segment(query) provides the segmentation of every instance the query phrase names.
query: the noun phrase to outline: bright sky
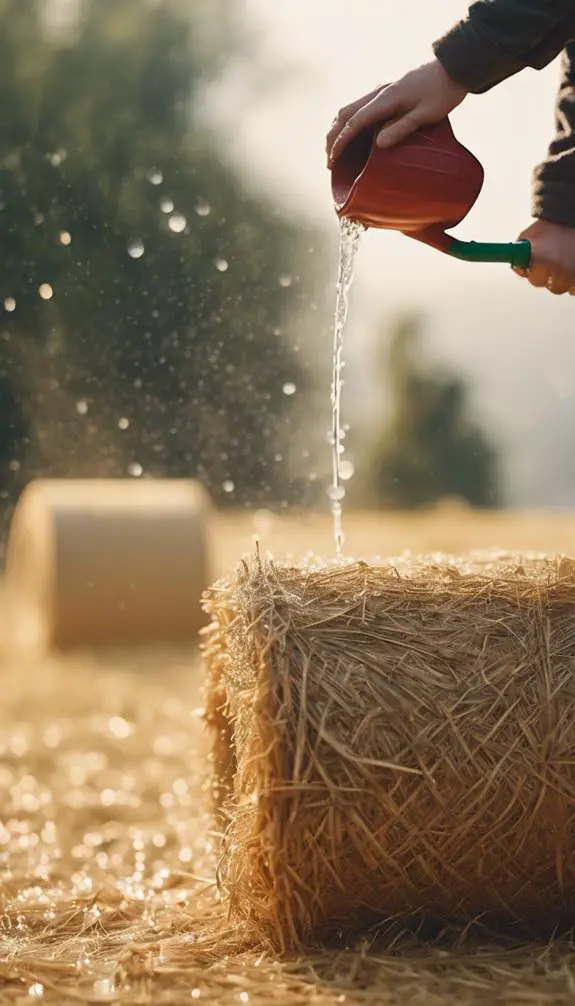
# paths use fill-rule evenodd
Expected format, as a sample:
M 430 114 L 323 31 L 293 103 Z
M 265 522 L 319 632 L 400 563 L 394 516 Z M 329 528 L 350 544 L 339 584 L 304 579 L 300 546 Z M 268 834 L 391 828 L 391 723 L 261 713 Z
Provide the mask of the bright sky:
M 373 340 L 374 322 L 405 306 L 422 306 L 430 320 L 433 350 L 474 378 L 477 404 L 509 449 L 508 475 L 517 490 L 516 497 L 527 503 L 575 503 L 575 467 L 570 461 L 575 423 L 575 303 L 570 297 L 555 298 L 514 277 L 506 266 L 459 263 L 399 235 L 371 231 L 364 239 L 358 259 L 347 337 L 347 356 L 359 358 L 346 391 L 348 410 L 371 404 L 379 389 L 370 388 L 366 340 Z M 233 154 L 249 166 L 252 184 L 269 189 L 276 198 L 322 223 L 337 237 L 324 151 L 324 135 L 339 106 L 430 58 L 430 43 L 468 10 L 465 0 L 416 0 L 396 4 L 386 0 L 244 0 L 245 23 L 265 62 L 237 75 L 222 95 L 219 107 Z M 457 232 L 463 238 L 510 240 L 529 222 L 531 169 L 544 155 L 553 133 L 553 106 L 559 68 L 556 63 L 542 72 L 528 70 L 486 94 L 470 98 L 451 116 L 457 135 L 482 160 L 487 178 L 479 201 Z

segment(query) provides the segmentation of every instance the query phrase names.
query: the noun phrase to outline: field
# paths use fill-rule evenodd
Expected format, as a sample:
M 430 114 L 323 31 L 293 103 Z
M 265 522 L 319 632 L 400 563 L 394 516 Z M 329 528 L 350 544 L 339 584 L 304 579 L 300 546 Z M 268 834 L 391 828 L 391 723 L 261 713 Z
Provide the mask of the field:
M 240 1004 L 418 1006 L 445 1003 L 567 1004 L 575 1002 L 575 951 L 569 942 L 521 948 L 494 943 L 486 936 L 479 944 L 466 933 L 444 933 L 431 944 L 397 929 L 362 935 L 348 945 L 318 950 L 301 960 L 278 960 L 227 926 L 215 885 L 214 837 L 206 807 L 206 759 L 200 718 L 202 669 L 197 653 L 162 650 L 105 657 L 86 654 L 26 663 L 4 656 L 0 682 L 0 1002 L 171 1004 Z M 575 553 L 575 515 L 479 514 L 447 508 L 429 515 L 356 515 L 347 521 L 348 553 L 367 558 L 375 554 L 491 547 Z M 213 533 L 215 575 L 225 574 L 251 545 L 254 533 L 276 555 L 331 552 L 331 524 L 322 516 L 284 521 L 261 512 L 251 517 L 220 516 Z

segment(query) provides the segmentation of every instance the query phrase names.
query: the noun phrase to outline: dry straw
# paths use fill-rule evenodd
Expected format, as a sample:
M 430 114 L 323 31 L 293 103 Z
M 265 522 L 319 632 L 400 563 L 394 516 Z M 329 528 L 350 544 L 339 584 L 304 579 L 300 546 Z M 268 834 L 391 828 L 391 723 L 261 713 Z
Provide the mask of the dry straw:
M 378 919 L 421 914 L 546 933 L 569 921 L 575 905 L 575 564 L 568 559 L 495 555 L 393 562 L 378 566 L 361 563 L 280 567 L 256 555 L 241 565 L 233 582 L 219 582 L 204 598 L 212 620 L 204 647 L 209 679 L 206 713 L 213 735 L 213 751 L 226 825 L 219 875 L 232 920 L 248 921 L 257 933 L 285 950 L 337 930 L 361 926 Z

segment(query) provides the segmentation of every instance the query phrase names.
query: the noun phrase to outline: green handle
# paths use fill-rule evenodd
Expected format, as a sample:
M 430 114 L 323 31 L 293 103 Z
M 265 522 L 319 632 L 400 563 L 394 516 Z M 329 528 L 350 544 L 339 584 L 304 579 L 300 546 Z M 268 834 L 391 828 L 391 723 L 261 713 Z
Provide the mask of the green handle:
M 531 244 L 527 239 L 509 243 L 469 242 L 453 239 L 447 252 L 450 256 L 467 261 L 474 262 L 496 263 L 497 262 L 510 264 L 514 268 L 528 268 L 531 258 Z

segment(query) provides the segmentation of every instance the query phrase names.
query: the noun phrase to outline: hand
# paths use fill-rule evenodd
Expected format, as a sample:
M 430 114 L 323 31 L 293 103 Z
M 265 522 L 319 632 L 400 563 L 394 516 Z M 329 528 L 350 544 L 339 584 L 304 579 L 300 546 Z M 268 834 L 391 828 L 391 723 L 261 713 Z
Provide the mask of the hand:
M 377 146 L 387 149 L 403 141 L 421 126 L 438 123 L 466 98 L 467 91 L 448 76 L 439 61 L 435 60 L 407 74 L 395 83 L 378 88 L 342 109 L 334 120 L 326 139 L 328 166 L 332 165 L 348 143 L 366 128 L 381 123 L 386 123 L 378 133 Z
M 517 274 L 528 280 L 531 285 L 540 288 L 544 287 L 557 296 L 566 293 L 575 294 L 575 228 L 542 220 L 538 220 L 520 234 L 520 238 L 531 241 L 532 255 L 530 266 L 527 270 L 516 269 Z

